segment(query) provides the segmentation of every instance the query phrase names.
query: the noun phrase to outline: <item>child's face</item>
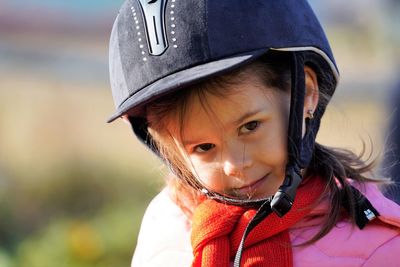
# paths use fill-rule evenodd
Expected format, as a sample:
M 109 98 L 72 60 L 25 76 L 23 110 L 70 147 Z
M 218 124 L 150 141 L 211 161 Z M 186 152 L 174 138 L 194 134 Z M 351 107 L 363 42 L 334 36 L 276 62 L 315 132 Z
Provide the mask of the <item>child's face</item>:
M 266 197 L 274 194 L 282 183 L 284 178 L 287 155 L 286 149 L 289 100 L 289 94 L 265 87 L 255 74 L 250 74 L 240 83 L 227 85 L 227 93 L 225 97 L 207 94 L 205 103 L 201 103 L 198 98 L 194 97 L 189 102 L 182 129 L 178 124 L 178 120 L 171 120 L 166 127 L 180 148 L 180 153 L 187 158 L 187 164 L 199 181 L 208 189 L 224 195 L 247 199 L 256 199 Z

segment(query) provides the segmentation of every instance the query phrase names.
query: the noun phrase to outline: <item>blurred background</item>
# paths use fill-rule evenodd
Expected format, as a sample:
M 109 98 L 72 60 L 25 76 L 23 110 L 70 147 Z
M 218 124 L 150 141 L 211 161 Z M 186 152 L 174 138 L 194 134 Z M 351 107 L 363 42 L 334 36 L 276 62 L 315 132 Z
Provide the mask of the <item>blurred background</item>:
M 0 267 L 129 266 L 142 216 L 146 205 L 162 186 L 162 169 L 158 160 L 134 139 L 128 126 L 119 121 L 110 125 L 105 122 L 114 109 L 108 78 L 108 40 L 112 25 L 122 0 L 23 0 L 1 0 L 0 5 Z M 362 150 L 362 139 L 367 143 L 367 152 L 372 152 L 373 157 L 381 157 L 389 136 L 387 128 L 394 112 L 389 100 L 399 79 L 400 53 L 400 0 L 346 0 L 324 1 L 310 0 L 327 32 L 342 75 L 341 82 L 326 115 L 318 138 L 321 143 L 348 148 L 358 153 Z

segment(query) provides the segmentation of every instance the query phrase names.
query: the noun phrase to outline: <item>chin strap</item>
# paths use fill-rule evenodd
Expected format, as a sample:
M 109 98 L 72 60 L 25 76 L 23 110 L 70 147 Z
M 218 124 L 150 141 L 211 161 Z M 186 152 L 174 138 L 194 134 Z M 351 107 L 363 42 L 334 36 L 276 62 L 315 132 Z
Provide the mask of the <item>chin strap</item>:
M 240 264 L 244 247 L 244 244 L 247 237 L 250 232 L 264 219 L 273 212 L 272 211 L 270 204 L 272 199 L 267 199 L 260 207 L 257 211 L 255 215 L 249 223 L 246 228 L 243 234 L 242 238 L 235 256 L 234 263 L 234 267 L 240 267 Z
M 284 181 L 284 183 L 280 186 L 278 190 L 274 196 L 270 204 L 271 208 L 279 217 L 283 217 L 284 215 L 288 213 L 292 206 L 296 195 L 296 191 L 302 180 L 302 177 L 298 168 L 296 164 L 295 166 L 287 166 L 286 171 L 286 175 Z
M 162 158 L 157 148 L 154 144 L 150 135 L 148 131 L 148 123 L 145 117 L 137 117 L 129 116 L 128 118 L 131 125 L 131 127 L 134 133 L 142 143 L 152 150 L 156 155 Z
M 299 160 L 302 153 L 302 133 L 303 115 L 305 92 L 305 78 L 304 67 L 305 65 L 303 53 L 294 52 L 292 53 L 291 76 L 291 93 L 290 110 L 288 132 L 288 162 L 286 166 L 285 178 L 283 183 L 274 196 L 271 202 L 271 208 L 278 216 L 282 217 L 291 209 L 296 193 L 297 188 L 300 184 L 302 180 L 301 172 L 301 168 Z

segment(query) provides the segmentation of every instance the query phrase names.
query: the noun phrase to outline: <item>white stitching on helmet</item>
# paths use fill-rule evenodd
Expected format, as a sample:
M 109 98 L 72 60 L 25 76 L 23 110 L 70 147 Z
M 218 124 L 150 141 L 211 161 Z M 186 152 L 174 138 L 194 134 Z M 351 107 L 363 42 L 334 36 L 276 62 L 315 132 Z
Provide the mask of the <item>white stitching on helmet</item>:
M 146 54 L 144 50 L 144 46 L 145 47 L 142 43 L 142 41 L 140 29 L 139 23 L 136 12 L 135 8 L 133 6 L 131 7 L 132 15 L 133 15 L 136 26 L 135 29 L 136 29 L 136 33 L 138 37 L 139 47 L 141 51 L 141 54 L 144 55 Z M 147 61 L 147 58 L 145 56 L 141 59 L 144 61 Z
M 177 0 L 171 0 L 171 4 L 170 6 L 171 10 L 170 12 L 171 16 L 170 21 L 171 21 L 171 25 L 169 26 L 174 29 L 176 27 L 174 13 L 175 15 L 174 7 L 175 9 L 175 1 Z M 171 39 L 173 43 L 174 43 L 178 40 L 175 38 L 175 31 L 173 30 L 169 33 L 174 36 L 174 38 Z M 173 48 L 177 48 L 178 46 L 176 44 L 173 44 Z

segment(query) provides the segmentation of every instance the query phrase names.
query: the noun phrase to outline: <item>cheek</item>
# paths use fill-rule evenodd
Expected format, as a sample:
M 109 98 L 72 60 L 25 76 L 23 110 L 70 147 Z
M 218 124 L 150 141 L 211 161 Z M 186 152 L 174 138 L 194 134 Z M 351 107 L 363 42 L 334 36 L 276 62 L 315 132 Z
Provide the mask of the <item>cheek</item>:
M 285 137 L 282 133 L 281 135 L 277 136 L 270 146 L 273 152 L 271 156 L 275 158 L 278 162 L 284 161 L 286 160 L 287 152 L 287 142 L 286 135 Z
M 277 122 L 269 124 L 264 130 L 263 134 L 263 138 L 260 138 L 260 142 L 257 146 L 256 149 L 262 154 L 261 157 L 266 160 L 271 164 L 282 164 L 286 161 L 287 155 L 287 135 L 282 124 L 277 121 Z
M 195 177 L 199 181 L 208 188 L 217 191 L 222 191 L 225 186 L 225 180 L 222 171 L 221 165 L 216 162 L 210 163 L 205 163 L 199 160 L 192 159 L 191 165 L 191 169 Z

